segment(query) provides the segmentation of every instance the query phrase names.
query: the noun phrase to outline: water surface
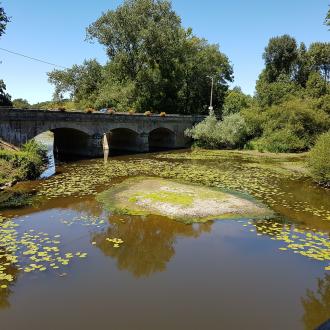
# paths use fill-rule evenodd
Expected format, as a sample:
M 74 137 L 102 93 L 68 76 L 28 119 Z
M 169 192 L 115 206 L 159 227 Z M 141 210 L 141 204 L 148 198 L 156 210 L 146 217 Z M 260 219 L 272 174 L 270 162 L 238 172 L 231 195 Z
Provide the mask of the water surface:
M 39 181 L 18 184 L 14 190 L 35 191 L 39 198 L 33 205 L 21 209 L 3 210 L 0 215 L 20 226 L 14 227 L 16 238 L 28 233 L 41 250 L 46 241 L 41 242 L 43 235 L 51 237 L 50 242 L 56 241 L 61 255 L 69 252 L 75 255 L 68 264 L 53 268 L 50 261 L 41 261 L 47 270 L 24 271 L 30 262 L 27 255 L 20 256 L 21 266 L 1 264 L 15 278 L 6 289 L 0 290 L 0 312 L 1 326 L 5 329 L 78 329 L 82 330 L 107 328 L 134 329 L 313 329 L 330 318 L 330 272 L 326 270 L 330 263 L 330 192 L 318 187 L 300 172 L 293 174 L 284 167 L 301 162 L 299 158 L 281 160 L 278 164 L 267 158 L 256 158 L 238 154 L 210 152 L 193 155 L 188 151 L 144 155 L 112 157 L 105 164 L 103 160 L 76 161 L 58 166 L 56 175 Z M 186 225 L 160 216 L 121 216 L 109 213 L 95 200 L 95 195 L 127 177 L 140 175 L 161 176 L 239 191 L 251 195 L 271 207 L 277 213 L 273 220 L 254 221 L 249 219 L 211 221 L 203 224 Z M 125 241 L 116 249 L 107 239 L 116 237 Z M 83 259 L 75 253 L 87 255 Z

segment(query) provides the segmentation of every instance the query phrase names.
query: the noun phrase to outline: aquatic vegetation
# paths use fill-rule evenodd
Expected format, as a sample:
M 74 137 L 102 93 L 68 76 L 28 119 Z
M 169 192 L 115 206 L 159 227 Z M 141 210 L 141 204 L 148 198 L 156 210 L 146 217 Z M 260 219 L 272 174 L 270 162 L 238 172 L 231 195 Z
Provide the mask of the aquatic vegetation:
M 167 180 L 156 178 L 139 177 L 131 179 L 127 179 L 121 183 L 113 186 L 108 190 L 98 195 L 97 199 L 104 204 L 106 208 L 115 213 L 137 215 L 147 215 L 152 214 L 165 216 L 180 221 L 187 223 L 196 222 L 204 222 L 213 219 L 226 218 L 243 218 L 247 217 L 262 218 L 272 216 L 273 213 L 269 210 L 246 196 L 239 196 L 226 192 L 201 186 L 184 184 L 171 180 Z
M 285 243 L 285 246 L 279 248 L 280 251 L 291 251 L 314 260 L 329 263 L 329 265 L 325 266 L 325 270 L 330 270 L 330 242 L 329 234 L 325 232 L 315 231 L 310 230 L 310 228 L 305 228 L 301 229 L 289 224 L 285 224 L 273 221 L 256 221 L 254 222 L 248 221 L 248 227 L 253 227 L 258 235 L 268 235 L 272 240 L 276 240 Z
M 113 243 L 113 247 L 115 248 L 119 248 L 122 243 L 123 245 L 124 241 L 122 239 L 118 238 L 106 238 L 106 241 Z
M 48 270 L 56 271 L 70 264 L 75 257 L 83 258 L 87 256 L 87 253 L 77 252 L 75 253 L 62 251 L 61 246 L 60 235 L 56 235 L 52 236 L 44 232 L 38 232 L 33 229 L 21 233 L 18 229 L 19 225 L 15 221 L 1 217 L 0 228 L 0 289 L 8 289 L 10 283 L 14 281 L 17 275 L 13 275 L 11 267 L 15 267 L 18 272 L 26 273 L 39 272 L 44 272 Z
M 303 165 L 305 161 L 305 155 L 284 155 L 262 154 L 254 152 L 221 151 L 217 150 L 197 150 L 192 152 L 182 152 L 162 153 L 146 158 L 142 156 L 135 156 L 126 160 L 111 159 L 104 165 L 101 161 L 85 162 L 66 165 L 68 170 L 38 184 L 38 195 L 42 198 L 50 199 L 58 197 L 75 196 L 79 198 L 85 196 L 94 195 L 110 187 L 124 178 L 145 175 L 179 180 L 185 182 L 247 193 L 260 200 L 270 207 L 288 210 L 305 214 L 305 218 L 317 217 L 323 220 L 330 220 L 330 208 L 312 206 L 308 199 L 303 199 L 293 195 L 291 190 L 284 188 L 289 184 L 294 184 L 298 181 L 306 180 Z M 329 194 L 325 189 L 323 195 Z
M 99 228 L 103 227 L 106 223 L 106 219 L 101 217 L 94 216 L 82 214 L 82 215 L 74 217 L 69 219 L 62 218 L 61 217 L 60 222 L 68 226 L 71 226 L 75 224 L 78 224 L 82 226 L 91 227 L 95 227 Z

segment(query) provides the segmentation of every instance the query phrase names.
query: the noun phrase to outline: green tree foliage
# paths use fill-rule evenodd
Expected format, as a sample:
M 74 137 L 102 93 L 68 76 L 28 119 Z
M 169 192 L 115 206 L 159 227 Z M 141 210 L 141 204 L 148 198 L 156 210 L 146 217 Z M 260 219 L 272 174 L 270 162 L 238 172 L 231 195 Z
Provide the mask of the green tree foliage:
M 329 8 L 327 15 L 325 19 L 325 24 L 329 26 L 330 26 L 330 10 Z
M 7 93 L 6 92 L 6 86 L 3 80 L 0 79 L 0 106 L 10 106 L 11 104 L 11 98 L 9 94 Z M 1 5 L 1 1 L 0 4 L 0 38 L 5 32 L 5 30 L 8 22 L 10 21 L 8 16 L 6 14 L 3 7 Z
M 319 72 L 312 72 L 309 76 L 309 77 L 306 84 L 306 92 L 310 97 L 315 98 L 319 98 L 329 93 L 328 87 L 325 83 L 323 78 Z
M 1 5 L 1 1 L 0 3 L 0 38 L 5 32 L 5 30 L 8 22 L 10 22 L 10 20 L 8 16 L 6 14 L 3 7 Z
M 30 104 L 29 103 L 26 99 L 18 98 L 19 99 L 14 99 L 12 102 L 14 108 L 23 109 L 28 109 L 30 108 Z
M 239 87 L 235 87 L 230 91 L 227 94 L 224 101 L 222 116 L 227 116 L 231 114 L 238 113 L 242 110 L 251 106 L 252 102 L 252 98 L 244 94 Z
M 6 86 L 3 80 L 0 80 L 0 106 L 10 106 L 12 105 L 11 100 L 11 96 L 7 93 L 6 92 Z
M 55 96 L 67 90 L 71 93 L 75 102 L 83 103 L 93 103 L 95 107 L 112 106 L 125 110 L 132 108 L 142 112 L 147 110 L 159 112 L 164 111 L 168 113 L 194 113 L 207 112 L 207 106 L 209 98 L 210 86 L 208 75 L 213 76 L 215 80 L 214 93 L 214 104 L 216 108 L 221 109 L 228 86 L 228 82 L 232 80 L 232 68 L 227 57 L 219 51 L 219 45 L 210 45 L 205 40 L 195 37 L 190 29 L 185 30 L 181 25 L 180 17 L 173 11 L 170 2 L 162 0 L 127 0 L 116 9 L 108 11 L 87 28 L 87 40 L 96 40 L 106 47 L 109 62 L 103 68 L 88 67 L 96 71 L 95 76 L 99 77 L 90 88 L 84 88 L 85 84 L 80 84 L 81 74 L 75 73 L 81 69 L 88 70 L 87 64 L 64 71 L 55 70 L 49 74 L 50 82 L 55 85 Z M 87 102 L 84 100 L 88 95 L 92 95 Z
M 294 75 L 294 81 L 300 86 L 304 88 L 308 79 L 309 75 L 311 71 L 311 66 L 309 58 L 308 51 L 305 44 L 301 43 L 299 48 L 298 51 L 298 56 L 297 60 L 295 64 Z
M 330 56 L 330 43 L 315 42 L 310 45 L 308 50 L 303 42 L 298 49 L 295 39 L 287 35 L 278 37 L 271 38 L 263 56 L 265 63 L 265 68 L 260 75 L 256 85 L 256 98 L 260 106 L 265 108 L 273 105 L 277 105 L 285 101 L 292 96 L 300 96 L 306 94 L 312 97 L 319 97 L 329 92 Z M 320 75 L 323 77 L 323 86 L 321 86 Z
M 298 53 L 297 44 L 295 39 L 288 35 L 283 35 L 283 36 L 271 38 L 264 52 L 263 57 L 266 66 L 265 73 L 266 78 L 267 82 L 271 83 L 276 81 L 279 76 L 283 74 L 290 76 L 293 74 L 294 66 L 298 58 Z
M 323 185 L 330 186 L 330 131 L 319 136 L 315 145 L 312 149 L 309 154 L 308 161 L 311 174 L 314 180 L 319 183 Z
M 73 100 L 82 107 L 93 107 L 98 95 L 98 91 L 102 81 L 102 77 L 103 67 L 94 59 L 86 61 L 81 65 L 74 65 L 72 68 L 64 70 L 55 70 L 49 73 L 49 81 L 55 85 L 54 99 L 57 101 L 62 100 L 64 95 L 68 93 Z
M 256 99 L 261 107 L 268 107 L 272 105 L 276 105 L 281 103 L 286 100 L 293 95 L 298 95 L 300 92 L 300 86 L 295 83 L 288 75 L 284 74 L 280 74 L 275 82 L 269 83 L 267 79 L 267 72 L 264 70 L 260 75 L 258 80 L 256 84 Z
M 191 137 L 194 139 L 197 146 L 214 149 L 215 148 L 232 148 L 243 147 L 246 141 L 247 135 L 247 127 L 244 118 L 238 113 L 231 114 L 224 117 L 222 121 L 218 121 L 214 113 L 211 113 L 205 120 L 185 132 L 187 136 Z
M 252 142 L 252 146 L 254 146 L 261 151 L 280 152 L 292 152 L 303 151 L 313 146 L 318 135 L 326 131 L 330 128 L 330 118 L 326 113 L 319 109 L 315 109 L 314 105 L 311 101 L 294 98 L 278 105 L 275 105 L 263 111 L 262 123 L 258 120 L 256 125 L 261 123 L 262 135 L 259 139 Z M 251 120 L 247 122 L 251 125 Z
M 326 82 L 329 82 L 330 78 L 330 43 L 326 42 L 315 42 L 310 45 L 308 52 L 309 58 L 310 56 L 310 61 L 311 65 L 314 70 L 315 71 L 320 72 Z

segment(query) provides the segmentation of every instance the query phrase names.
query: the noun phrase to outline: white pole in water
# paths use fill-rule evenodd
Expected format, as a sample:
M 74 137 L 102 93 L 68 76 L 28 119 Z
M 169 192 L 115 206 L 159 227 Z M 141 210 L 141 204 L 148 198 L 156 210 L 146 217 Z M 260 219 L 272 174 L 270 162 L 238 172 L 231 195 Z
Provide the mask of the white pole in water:
M 210 100 L 210 104 L 209 108 L 208 108 L 211 113 L 213 110 L 213 93 L 214 81 L 214 77 L 212 76 L 206 76 L 211 79 L 211 91 Z

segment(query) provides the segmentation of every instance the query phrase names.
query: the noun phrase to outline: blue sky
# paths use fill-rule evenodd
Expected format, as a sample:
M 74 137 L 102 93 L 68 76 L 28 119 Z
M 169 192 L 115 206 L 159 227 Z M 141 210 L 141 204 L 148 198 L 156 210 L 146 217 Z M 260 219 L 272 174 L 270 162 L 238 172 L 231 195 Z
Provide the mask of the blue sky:
M 221 49 L 229 58 L 234 68 L 235 80 L 234 85 L 238 85 L 247 93 L 253 94 L 256 80 L 263 67 L 262 53 L 270 37 L 285 34 L 291 34 L 299 42 L 303 41 L 308 45 L 314 41 L 330 41 L 330 32 L 323 23 L 330 1 L 324 0 L 172 0 L 173 7 L 180 16 L 185 27 L 192 27 L 195 34 L 206 39 L 212 43 L 218 43 Z M 115 0 L 95 0 L 91 1 L 65 0 L 48 1 L 42 0 L 1 0 L 8 15 L 12 17 L 12 21 L 8 26 L 6 33 L 0 40 L 0 47 L 38 58 L 67 67 L 82 63 L 85 58 L 95 58 L 104 64 L 106 59 L 104 48 L 96 43 L 92 44 L 85 41 L 85 28 L 99 17 L 103 11 L 117 7 L 123 1 Z M 52 86 L 47 82 L 47 72 L 53 70 L 51 66 L 8 54 L 0 50 L 0 79 L 4 79 L 7 86 L 7 91 L 15 98 L 25 98 L 32 103 L 51 99 L 53 90 Z

